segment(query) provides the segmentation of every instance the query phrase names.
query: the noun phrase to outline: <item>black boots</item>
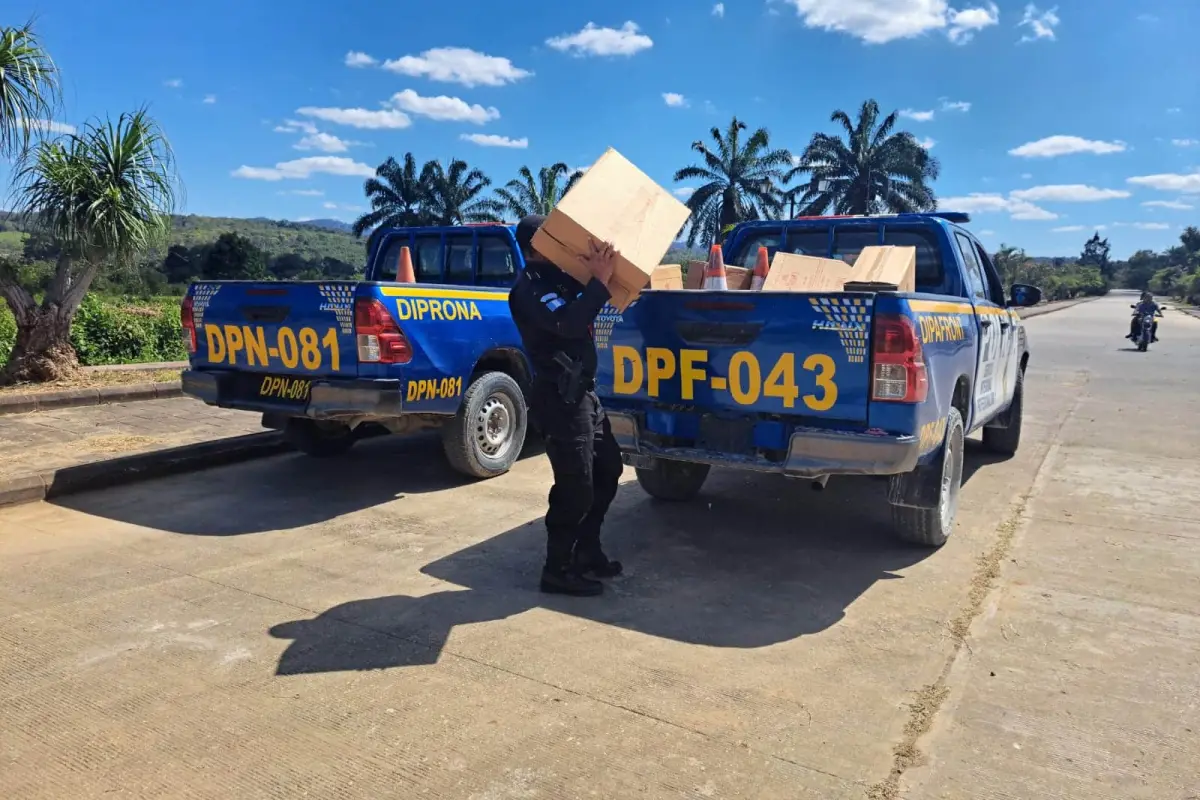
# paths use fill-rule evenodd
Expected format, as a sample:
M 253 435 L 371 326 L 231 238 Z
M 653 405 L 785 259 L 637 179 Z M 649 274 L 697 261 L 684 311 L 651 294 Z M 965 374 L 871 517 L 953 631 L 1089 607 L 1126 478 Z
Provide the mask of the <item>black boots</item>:
M 603 593 L 603 585 L 598 581 L 587 578 L 571 568 L 556 567 L 548 563 L 543 569 L 540 584 L 540 591 L 544 593 L 583 597 L 597 596 Z
M 581 574 L 591 574 L 598 578 L 612 578 L 622 574 L 623 568 L 621 562 L 609 560 L 603 552 L 599 544 L 589 545 L 580 544 L 575 550 L 573 560 L 573 565 L 576 571 Z
M 557 557 L 558 553 L 550 553 L 542 573 L 540 590 L 545 593 L 560 594 L 572 596 L 595 596 L 603 593 L 603 585 L 593 578 L 611 578 L 622 574 L 622 564 L 617 561 L 609 561 L 598 544 L 577 546 L 569 560 Z

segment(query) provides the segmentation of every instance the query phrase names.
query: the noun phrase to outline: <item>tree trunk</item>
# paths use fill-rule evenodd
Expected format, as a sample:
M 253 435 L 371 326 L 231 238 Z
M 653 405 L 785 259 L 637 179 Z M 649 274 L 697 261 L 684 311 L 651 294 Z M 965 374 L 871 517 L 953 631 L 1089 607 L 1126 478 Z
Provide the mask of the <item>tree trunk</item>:
M 18 325 L 15 343 L 7 363 L 0 372 L 0 386 L 28 382 L 32 383 L 59 380 L 75 373 L 79 367 L 76 353 L 70 342 L 71 317 L 62 313 L 58 307 L 32 309 Z

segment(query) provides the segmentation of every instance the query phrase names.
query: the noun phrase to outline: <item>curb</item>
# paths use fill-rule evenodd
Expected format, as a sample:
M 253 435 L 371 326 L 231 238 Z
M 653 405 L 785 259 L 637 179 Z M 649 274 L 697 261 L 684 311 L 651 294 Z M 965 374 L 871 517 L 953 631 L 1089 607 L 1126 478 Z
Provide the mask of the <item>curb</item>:
M 52 499 L 66 495 L 121 485 L 151 478 L 196 471 L 270 456 L 292 451 L 292 447 L 285 441 L 281 432 L 270 431 L 204 442 L 52 470 L 0 480 L 0 507 Z
M 49 392 L 0 396 L 0 415 L 23 413 L 61 408 L 93 406 L 106 404 L 171 398 L 182 396 L 181 381 L 135 384 L 103 387 L 92 389 L 78 389 Z
M 1100 299 L 1101 296 L 1094 296 L 1074 300 L 1064 301 L 1057 301 L 1052 308 L 1050 303 L 1044 306 L 1025 309 L 1020 312 L 1020 318 L 1024 320 L 1063 310 L 1088 302 Z

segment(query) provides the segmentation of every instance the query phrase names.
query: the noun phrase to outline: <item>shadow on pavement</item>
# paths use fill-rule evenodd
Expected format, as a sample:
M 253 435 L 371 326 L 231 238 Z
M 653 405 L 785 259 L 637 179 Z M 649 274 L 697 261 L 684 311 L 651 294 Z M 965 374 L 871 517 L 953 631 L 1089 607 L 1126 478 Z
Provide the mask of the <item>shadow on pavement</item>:
M 54 504 L 96 516 L 187 535 L 228 536 L 307 526 L 389 502 L 407 494 L 421 494 L 449 490 L 472 481 L 451 469 L 445 458 L 438 435 L 423 434 L 409 437 L 387 436 L 364 441 L 344 455 L 322 460 L 294 453 L 120 487 L 57 498 Z M 532 443 L 525 451 L 525 456 L 538 452 Z
M 499 620 L 539 607 L 673 641 L 727 648 L 764 647 L 825 630 L 843 619 L 846 608 L 878 581 L 898 579 L 894 572 L 923 560 L 932 552 L 907 546 L 895 540 L 881 483 L 864 479 L 844 479 L 815 494 L 805 482 L 739 472 L 714 472 L 703 494 L 691 503 L 671 504 L 650 500 L 636 484 L 624 484 L 606 526 L 606 548 L 626 565 L 626 575 L 610 582 L 606 594 L 598 598 L 565 598 L 538 594 L 537 582 L 544 551 L 544 529 L 540 519 L 502 533 L 424 566 L 420 572 L 461 587 L 418 597 L 398 595 L 351 601 L 331 608 L 314 618 L 281 623 L 270 630 L 271 636 L 292 640 L 278 663 L 277 675 L 413 666 L 435 663 L 455 626 Z
M 964 485 L 980 470 L 992 465 L 1004 463 L 1013 457 L 992 452 L 986 449 L 980 440 L 972 439 L 967 439 L 965 443 L 962 481 Z

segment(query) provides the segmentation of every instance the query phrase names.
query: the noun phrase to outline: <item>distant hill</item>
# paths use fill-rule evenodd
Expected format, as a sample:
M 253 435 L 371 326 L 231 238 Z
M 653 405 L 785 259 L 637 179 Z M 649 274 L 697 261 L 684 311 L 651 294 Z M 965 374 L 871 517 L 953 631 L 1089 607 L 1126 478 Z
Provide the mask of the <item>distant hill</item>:
M 181 244 L 190 248 L 211 244 L 223 233 L 234 232 L 244 237 L 271 256 L 293 253 L 309 260 L 332 258 L 353 265 L 363 264 L 365 257 L 365 240 L 356 239 L 349 232 L 350 226 L 336 220 L 315 220 L 299 222 L 261 218 L 248 219 L 188 215 L 174 217 L 170 245 Z M 0 253 L 21 252 L 23 239 L 19 217 L 9 212 L 0 212 Z

